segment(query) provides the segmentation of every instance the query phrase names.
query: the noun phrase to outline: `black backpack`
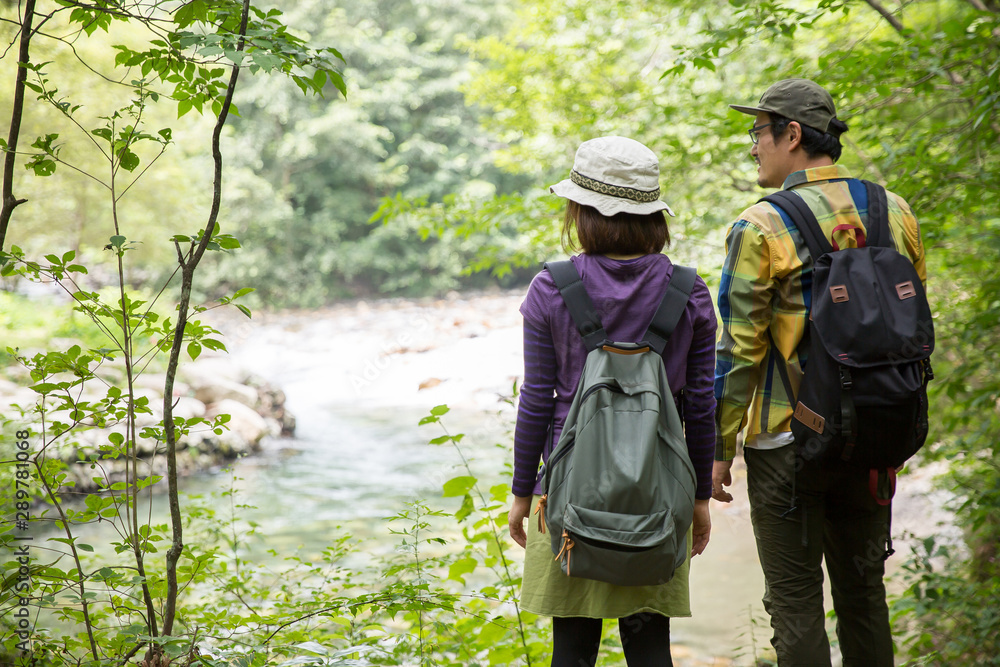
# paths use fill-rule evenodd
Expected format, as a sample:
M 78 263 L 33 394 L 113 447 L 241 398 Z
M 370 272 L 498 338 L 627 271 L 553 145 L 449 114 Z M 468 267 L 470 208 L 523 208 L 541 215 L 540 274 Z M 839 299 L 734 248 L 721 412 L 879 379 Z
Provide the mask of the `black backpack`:
M 540 502 L 540 529 L 549 531 L 552 550 L 566 575 L 626 586 L 665 584 L 688 556 L 687 534 L 693 518 L 696 475 L 688 453 L 683 428 L 660 355 L 684 311 L 697 276 L 694 269 L 676 266 L 652 323 L 639 344 L 610 342 L 574 265 L 569 261 L 546 263 L 589 353 L 560 437 L 544 468 L 544 494 Z
M 867 230 L 858 230 L 858 248 L 834 249 L 823 233 L 814 214 L 799 196 L 786 190 L 761 198 L 785 211 L 802 234 L 813 260 L 811 314 L 807 335 L 799 349 L 807 348 L 803 379 L 795 406 L 792 427 L 802 460 L 822 463 L 837 459 L 872 470 L 888 470 L 890 475 L 923 445 L 928 431 L 927 383 L 933 376 L 929 360 L 934 347 L 934 327 L 924 288 L 910 259 L 896 250 L 889 226 L 886 190 L 873 183 L 863 180 L 868 196 Z M 783 358 L 777 365 L 789 397 L 793 397 Z

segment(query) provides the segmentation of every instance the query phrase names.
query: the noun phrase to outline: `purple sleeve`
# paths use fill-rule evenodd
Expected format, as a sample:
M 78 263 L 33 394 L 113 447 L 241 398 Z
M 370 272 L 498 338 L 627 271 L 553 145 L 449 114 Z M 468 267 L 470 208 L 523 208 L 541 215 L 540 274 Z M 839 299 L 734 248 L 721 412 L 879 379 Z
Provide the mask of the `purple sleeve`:
M 542 331 L 531 326 L 526 319 L 523 330 L 524 380 L 520 389 L 514 440 L 514 465 L 512 491 L 515 496 L 524 497 L 532 495 L 536 482 L 538 470 L 555 406 L 556 360 L 552 338 L 548 331 Z
M 687 373 L 683 409 L 685 432 L 689 454 L 696 473 L 697 482 L 696 499 L 704 500 L 711 497 L 712 471 L 716 440 L 716 426 L 715 417 L 716 401 L 714 393 L 715 350 L 717 323 L 710 293 L 702 279 L 698 277 L 690 298 L 693 309 L 693 336 L 687 359 Z

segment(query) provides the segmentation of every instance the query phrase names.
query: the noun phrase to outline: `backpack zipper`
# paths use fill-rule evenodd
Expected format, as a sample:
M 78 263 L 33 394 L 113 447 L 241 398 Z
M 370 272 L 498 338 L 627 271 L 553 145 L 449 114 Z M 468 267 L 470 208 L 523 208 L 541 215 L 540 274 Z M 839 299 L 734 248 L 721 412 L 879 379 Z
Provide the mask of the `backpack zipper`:
M 618 393 L 625 393 L 619 386 L 608 383 L 602 383 L 591 386 L 581 398 L 581 403 L 592 394 L 601 389 L 606 389 Z M 553 455 L 546 464 L 546 468 L 549 470 L 575 446 L 575 439 L 570 445 L 560 450 L 555 451 Z
M 634 553 L 648 551 L 654 547 L 640 547 L 623 545 L 613 542 L 606 541 L 583 536 L 577 533 L 568 533 L 571 538 L 576 541 L 584 544 L 600 548 L 622 552 Z
M 590 387 L 581 398 L 581 403 L 598 390 L 603 389 L 607 389 L 616 393 L 626 393 L 619 386 L 608 383 L 599 383 Z
M 870 251 L 867 257 L 874 279 L 872 284 L 881 309 L 884 315 L 882 318 L 879 318 L 883 325 L 883 333 L 888 338 L 890 334 L 890 330 L 886 318 L 892 315 L 889 306 L 881 289 L 879 283 L 874 260 Z

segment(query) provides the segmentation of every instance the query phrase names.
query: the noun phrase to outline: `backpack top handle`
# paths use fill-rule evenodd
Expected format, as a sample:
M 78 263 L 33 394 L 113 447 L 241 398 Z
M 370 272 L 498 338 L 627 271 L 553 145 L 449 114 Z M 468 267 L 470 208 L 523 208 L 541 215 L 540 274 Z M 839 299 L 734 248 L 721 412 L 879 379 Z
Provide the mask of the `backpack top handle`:
M 604 345 L 609 340 L 598 313 L 586 291 L 575 265 L 569 260 L 544 263 L 544 267 L 549 271 L 574 321 L 588 352 Z M 697 276 L 696 270 L 690 267 L 674 265 L 674 269 L 661 302 L 642 340 L 642 344 L 647 344 L 658 354 L 662 355 L 664 349 L 685 310 Z
M 802 236 L 814 261 L 824 254 L 838 250 L 826 238 L 814 214 L 801 197 L 789 190 L 781 190 L 758 200 L 769 202 L 787 214 Z M 868 203 L 864 245 L 870 247 L 895 247 L 889 227 L 887 194 L 884 188 L 870 181 L 862 180 L 866 190 Z

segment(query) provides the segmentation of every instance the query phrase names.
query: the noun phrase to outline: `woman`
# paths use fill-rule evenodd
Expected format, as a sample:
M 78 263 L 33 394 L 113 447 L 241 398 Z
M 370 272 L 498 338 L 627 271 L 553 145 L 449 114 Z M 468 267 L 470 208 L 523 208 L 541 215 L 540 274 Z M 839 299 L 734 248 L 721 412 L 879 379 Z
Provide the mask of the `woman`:
M 625 655 L 629 667 L 670 665 L 669 616 L 690 616 L 687 581 L 690 558 L 668 583 L 656 586 L 621 586 L 564 575 L 552 554 L 548 537 L 541 534 L 533 518 L 525 529 L 533 495 L 540 494 L 539 465 L 558 440 L 588 352 L 547 270 L 537 274 L 520 309 L 524 319 L 525 378 L 521 389 L 515 435 L 514 500 L 509 513 L 510 534 L 526 551 L 521 601 L 522 610 L 553 617 L 553 667 L 596 665 L 603 618 L 617 618 Z M 674 214 L 659 198 L 659 167 L 655 154 L 640 143 L 623 137 L 604 137 L 584 142 L 578 149 L 570 177 L 549 189 L 568 201 L 563 230 L 564 247 L 574 248 L 574 232 L 584 253 L 572 258 L 610 339 L 623 342 L 639 342 L 654 315 L 673 272 L 672 262 L 660 252 L 670 239 L 663 211 Z M 717 322 L 706 284 L 698 277 L 684 313 L 663 353 L 667 376 L 684 423 L 689 453 L 698 479 L 692 537 L 691 555 L 701 554 L 710 539 L 709 503 L 715 441 L 714 350 Z

